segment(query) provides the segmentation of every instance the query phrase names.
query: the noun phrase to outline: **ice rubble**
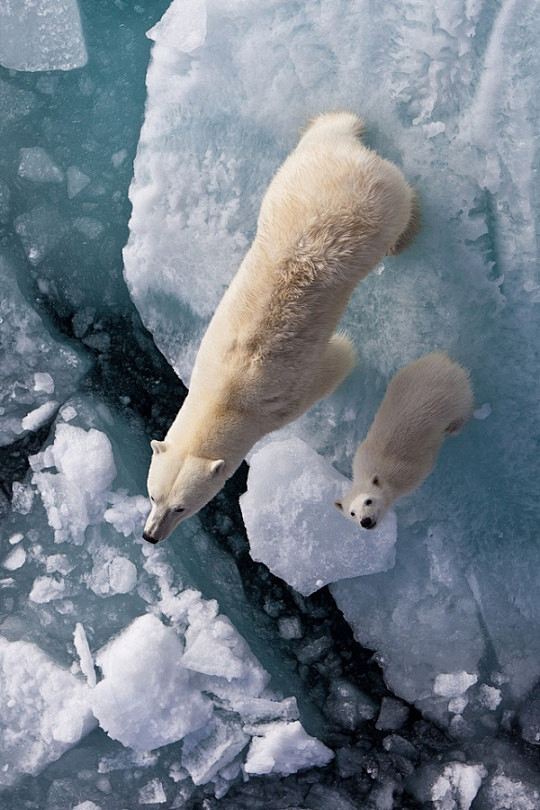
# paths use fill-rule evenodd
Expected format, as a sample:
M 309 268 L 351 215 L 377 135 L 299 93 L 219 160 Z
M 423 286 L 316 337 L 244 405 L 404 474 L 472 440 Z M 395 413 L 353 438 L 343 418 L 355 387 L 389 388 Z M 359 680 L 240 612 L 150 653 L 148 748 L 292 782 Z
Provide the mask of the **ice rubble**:
M 329 762 L 334 754 L 302 727 L 295 698 L 281 699 L 268 689 L 270 677 L 227 617 L 220 613 L 217 602 L 203 599 L 200 592 L 181 586 L 162 552 L 139 543 L 125 547 L 125 537 L 141 533 L 147 499 L 129 495 L 119 484 L 126 474 L 114 458 L 124 441 L 114 429 L 115 446 L 100 427 L 115 425 L 111 415 L 101 406 L 98 419 L 91 402 L 77 397 L 62 407 L 48 446 L 30 458 L 30 469 L 25 482 L 19 486 L 11 527 L 12 551 L 1 562 L 5 570 L 20 577 L 19 586 L 28 598 L 13 618 L 33 628 L 38 641 L 52 632 L 54 650 L 58 640 L 73 649 L 71 671 L 47 658 L 38 645 L 0 639 L 0 689 L 10 703 L 4 738 L 0 737 L 0 754 L 7 764 L 1 784 L 11 785 L 24 773 L 36 774 L 91 730 L 97 722 L 110 737 L 141 754 L 182 740 L 178 763 L 196 786 L 214 782 L 216 793 L 223 793 L 244 767 L 246 776 L 270 772 L 284 774 Z M 117 609 L 98 602 L 121 597 L 126 600 L 122 616 L 127 625 L 111 636 L 110 620 L 118 623 Z M 37 501 L 41 502 L 50 528 L 39 535 L 32 528 Z M 27 757 L 20 757 L 20 749 L 27 746 L 39 714 L 41 718 L 36 742 Z M 277 740 L 287 740 L 287 758 L 280 758 L 274 751 Z M 85 622 L 77 621 L 76 605 L 84 605 Z M 143 613 L 149 602 L 153 613 Z
M 346 520 L 333 506 L 333 500 L 344 492 L 351 483 L 304 442 L 294 438 L 279 442 L 271 442 L 251 456 L 247 492 L 241 497 L 240 502 L 253 558 L 266 564 L 273 573 L 285 580 L 303 595 L 307 596 L 325 585 L 342 579 L 384 571 L 393 567 L 395 558 L 396 522 L 395 514 L 391 513 L 377 530 L 369 532 Z
M 28 304 L 20 288 L 14 262 L 5 255 L 0 255 L 0 274 L 2 278 L 2 295 L 0 299 L 0 358 L 2 369 L 2 385 L 0 395 L 0 445 L 7 445 L 27 431 L 34 431 L 53 418 L 61 403 L 76 389 L 78 382 L 88 365 L 79 353 L 54 338 L 35 310 Z
M 76 0 L 55 0 L 53 10 L 48 0 L 13 0 L 0 6 L 0 66 L 22 71 L 69 70 L 83 66 L 87 61 L 87 55 L 78 6 Z

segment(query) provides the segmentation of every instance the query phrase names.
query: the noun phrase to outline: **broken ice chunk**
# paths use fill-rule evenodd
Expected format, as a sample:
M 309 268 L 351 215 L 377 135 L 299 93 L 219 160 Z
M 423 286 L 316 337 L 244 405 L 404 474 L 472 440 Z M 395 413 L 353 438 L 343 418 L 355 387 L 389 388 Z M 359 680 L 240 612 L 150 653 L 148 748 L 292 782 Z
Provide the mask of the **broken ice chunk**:
M 159 804 L 163 804 L 168 800 L 162 783 L 159 779 L 154 779 L 139 789 L 139 804 L 150 804 L 154 805 Z
M 80 662 L 81 671 L 85 676 L 90 687 L 96 687 L 96 676 L 93 659 L 88 642 L 84 627 L 81 623 L 77 623 L 74 632 L 74 643 Z
M 306 597 L 326 584 L 346 578 L 386 571 L 395 564 L 396 520 L 394 513 L 390 513 L 378 529 L 368 532 L 343 519 L 333 505 L 334 498 L 343 492 L 350 482 L 303 441 L 294 438 L 283 441 L 268 443 L 251 457 L 247 492 L 241 497 L 240 502 L 253 559 L 265 563 L 273 573 L 280 577 Z
M 203 44 L 206 38 L 207 18 L 206 0 L 183 0 L 182 4 L 172 3 L 167 10 L 162 18 L 147 34 L 149 38 L 159 43 L 173 48 L 184 53 L 190 53 Z
M 248 744 L 250 737 L 242 731 L 239 721 L 232 716 L 226 717 L 215 712 L 213 719 L 208 725 L 186 737 L 183 744 L 181 764 L 189 773 L 193 782 L 197 785 L 205 784 L 213 779 L 221 769 L 230 764 L 241 750 Z
M 13 571 L 22 567 L 26 560 L 26 552 L 24 548 L 19 545 L 6 556 L 2 562 L 2 567 L 8 570 Z
M 218 604 L 214 601 L 206 601 L 199 599 L 188 608 L 189 625 L 185 634 L 186 647 L 181 663 L 190 670 L 199 674 L 198 681 L 201 687 L 227 700 L 250 696 L 259 697 L 268 683 L 270 677 L 260 664 L 241 635 L 236 630 L 228 618 L 218 612 Z
M 54 392 L 55 386 L 54 380 L 51 375 L 47 372 L 39 372 L 34 374 L 34 390 L 41 392 L 49 393 L 49 394 Z
M 58 407 L 58 402 L 52 400 L 29 412 L 21 421 L 21 428 L 25 431 L 36 431 L 51 419 Z
M 20 160 L 18 170 L 18 175 L 22 178 L 36 182 L 51 183 L 62 183 L 64 176 L 62 170 L 55 164 L 45 150 L 40 147 L 20 149 L 19 156 Z
M 76 167 L 71 165 L 67 170 L 67 189 L 68 197 L 71 199 L 81 192 L 90 182 L 90 178 Z
M 65 221 L 55 208 L 49 205 L 45 204 L 17 217 L 14 222 L 14 228 L 21 242 L 24 251 L 31 264 L 36 266 L 55 249 L 62 239 L 67 229 L 67 225 Z
M 334 758 L 333 752 L 317 739 L 308 735 L 299 721 L 288 723 L 270 723 L 253 730 L 258 735 L 253 738 L 248 753 L 244 769 L 248 774 L 262 774 L 277 773 L 284 776 L 294 773 L 304 768 L 325 766 Z
M 181 739 L 207 723 L 212 715 L 212 703 L 190 681 L 189 673 L 182 664 L 182 645 L 179 637 L 172 627 L 167 627 L 155 616 L 148 614 L 136 619 L 130 626 L 98 652 L 96 661 L 104 676 L 91 693 L 92 709 L 101 726 L 111 737 L 140 752 L 148 751 Z
M 9 642 L 0 636 L 0 696 L 2 707 L 0 718 L 0 761 L 4 764 L 0 771 L 0 786 L 14 785 L 19 776 L 26 774 L 36 775 L 47 765 L 54 761 L 94 728 L 96 723 L 90 710 L 88 687 L 66 670 L 54 662 L 36 645 L 21 641 Z
M 29 599 L 36 603 L 43 604 L 58 599 L 63 598 L 65 591 L 65 584 L 64 580 L 58 580 L 51 577 L 42 576 L 35 578 L 32 589 L 29 595 Z
M 431 789 L 431 800 L 436 810 L 468 810 L 477 794 L 486 771 L 482 765 L 468 765 L 458 762 L 451 762 L 446 765 L 442 773 L 437 779 Z
M 87 62 L 87 55 L 78 7 L 76 0 L 57 0 L 52 4 L 47 0 L 34 0 L 30 2 L 1 3 L 0 8 L 0 64 L 7 68 L 22 71 L 35 71 L 68 70 L 81 67 Z
M 434 693 L 443 697 L 454 698 L 461 696 L 473 685 L 477 682 L 478 678 L 476 674 L 472 674 L 464 672 L 446 673 L 442 673 L 436 676 L 434 684 Z
M 91 590 L 99 596 L 111 596 L 115 594 L 126 594 L 133 590 L 137 582 L 137 570 L 135 564 L 127 558 L 117 553 L 114 548 L 107 546 L 100 546 L 91 551 L 94 563 L 93 568 L 86 581 Z

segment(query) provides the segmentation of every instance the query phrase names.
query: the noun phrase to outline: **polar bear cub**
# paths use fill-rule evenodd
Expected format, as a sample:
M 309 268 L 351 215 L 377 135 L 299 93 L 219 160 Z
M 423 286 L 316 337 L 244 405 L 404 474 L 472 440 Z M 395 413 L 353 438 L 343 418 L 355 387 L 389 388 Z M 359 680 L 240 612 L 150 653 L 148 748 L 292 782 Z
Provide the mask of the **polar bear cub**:
M 396 499 L 418 487 L 432 470 L 445 435 L 459 433 L 473 412 L 473 394 L 467 371 L 449 359 L 445 353 L 434 352 L 401 369 L 392 380 L 365 440 L 359 446 L 353 462 L 353 481 L 350 491 L 334 503 L 344 515 L 366 529 L 372 529 L 379 523 Z
M 163 441 L 154 441 L 147 488 L 153 505 L 142 536 L 152 543 L 165 539 L 180 521 L 194 514 L 216 494 L 241 463 L 247 452 L 261 437 L 295 419 L 322 398 L 330 394 L 351 370 L 355 356 L 348 338 L 334 331 L 355 287 L 387 253 L 397 253 L 409 243 L 417 230 L 417 203 L 415 193 L 395 166 L 361 144 L 362 123 L 356 115 L 343 111 L 316 117 L 273 179 L 262 202 L 254 242 L 216 310 L 201 343 L 194 366 L 189 393 Z

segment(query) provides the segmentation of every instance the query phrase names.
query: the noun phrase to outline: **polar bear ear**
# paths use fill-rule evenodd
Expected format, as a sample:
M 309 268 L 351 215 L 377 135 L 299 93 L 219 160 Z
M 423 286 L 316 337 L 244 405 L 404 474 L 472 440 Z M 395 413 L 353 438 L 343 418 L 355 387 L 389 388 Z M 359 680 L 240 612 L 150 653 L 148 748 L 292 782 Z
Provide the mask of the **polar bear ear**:
M 334 505 L 339 511 L 343 511 L 343 504 L 341 500 L 339 499 L 335 499 L 334 501 Z
M 217 460 L 214 460 L 210 462 L 210 470 L 213 475 L 215 475 L 221 471 L 224 468 L 225 464 L 225 460 L 221 459 Z
M 152 440 L 150 443 L 153 453 L 157 455 L 166 451 L 167 445 L 165 441 Z

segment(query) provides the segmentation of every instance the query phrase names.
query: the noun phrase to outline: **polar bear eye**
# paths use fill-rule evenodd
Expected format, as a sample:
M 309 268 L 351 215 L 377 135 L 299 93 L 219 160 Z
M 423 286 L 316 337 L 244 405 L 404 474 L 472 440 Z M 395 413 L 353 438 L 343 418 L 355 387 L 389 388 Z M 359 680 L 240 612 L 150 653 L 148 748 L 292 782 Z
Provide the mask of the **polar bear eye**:
M 365 505 L 368 506 L 372 504 L 372 499 L 367 498 L 364 502 Z
M 185 508 L 183 507 L 179 507 L 174 510 L 174 511 L 178 513 L 181 513 L 185 511 Z
M 375 486 L 379 486 L 379 480 L 378 476 L 374 476 L 372 480 L 372 484 Z

